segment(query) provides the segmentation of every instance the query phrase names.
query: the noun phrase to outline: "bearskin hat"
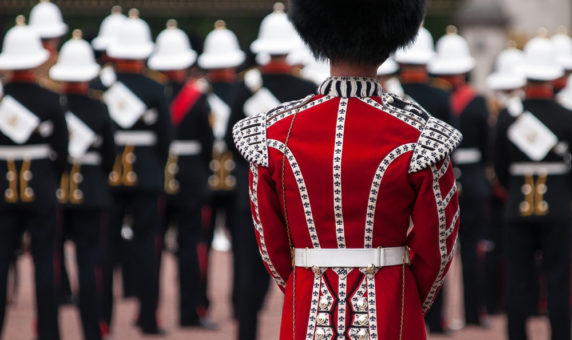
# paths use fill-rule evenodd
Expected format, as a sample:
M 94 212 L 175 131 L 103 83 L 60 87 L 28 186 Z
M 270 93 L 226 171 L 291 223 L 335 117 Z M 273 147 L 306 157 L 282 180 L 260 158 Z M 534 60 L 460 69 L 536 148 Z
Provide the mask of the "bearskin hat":
M 289 17 L 303 39 L 309 46 L 317 58 L 321 59 L 342 60 L 374 65 L 379 65 L 396 49 L 411 42 L 416 36 L 424 15 L 425 0 L 359 0 L 355 1 L 339 0 L 290 0 L 289 11 Z

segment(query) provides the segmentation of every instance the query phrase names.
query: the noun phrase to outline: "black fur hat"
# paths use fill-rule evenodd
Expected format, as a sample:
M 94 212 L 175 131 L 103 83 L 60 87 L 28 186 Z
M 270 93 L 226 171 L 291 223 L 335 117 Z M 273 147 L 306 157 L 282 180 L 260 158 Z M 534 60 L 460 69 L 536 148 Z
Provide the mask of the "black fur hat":
M 308 44 L 315 56 L 321 59 L 341 60 L 373 65 L 379 65 L 396 49 L 409 43 L 416 36 L 424 15 L 425 0 L 356 0 L 352 1 L 342 0 L 290 0 L 289 11 L 289 17 L 304 41 Z

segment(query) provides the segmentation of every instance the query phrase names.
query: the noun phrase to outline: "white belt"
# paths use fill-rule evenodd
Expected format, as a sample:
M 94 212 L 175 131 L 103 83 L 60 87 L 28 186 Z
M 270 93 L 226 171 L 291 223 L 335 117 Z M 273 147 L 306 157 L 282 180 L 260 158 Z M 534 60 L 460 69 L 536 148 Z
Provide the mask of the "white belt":
M 185 141 L 181 140 L 176 140 L 171 143 L 169 151 L 172 155 L 183 156 L 197 155 L 202 151 L 202 147 L 199 141 L 193 140 L 189 140 Z
M 453 162 L 459 165 L 468 164 L 472 164 L 480 162 L 482 158 L 482 155 L 480 150 L 476 148 L 462 148 L 456 150 L 453 154 Z
M 335 267 L 366 267 L 370 266 L 381 267 L 405 264 L 409 264 L 409 254 L 407 246 L 399 247 L 375 248 L 331 248 L 327 249 L 317 248 L 299 248 L 295 249 L 295 266 L 302 267 L 326 267 L 330 268 Z
M 511 175 L 522 175 L 520 176 L 529 175 L 558 175 L 567 174 L 570 170 L 570 166 L 564 163 L 556 162 L 544 162 L 540 163 L 526 162 L 520 162 L 518 163 L 514 163 L 510 165 L 509 171 Z
M 27 160 L 42 159 L 49 158 L 51 153 L 51 149 L 49 145 L 45 144 L 41 144 L 37 145 L 10 146 L 0 146 L 0 159 L 5 160 Z
M 155 145 L 157 140 L 157 137 L 155 133 L 150 131 L 119 131 L 115 133 L 115 143 L 118 145 L 150 146 Z
M 96 166 L 101 164 L 101 157 L 99 153 L 95 152 L 89 152 L 80 157 L 68 157 L 68 161 L 73 164 L 89 165 L 93 165 Z

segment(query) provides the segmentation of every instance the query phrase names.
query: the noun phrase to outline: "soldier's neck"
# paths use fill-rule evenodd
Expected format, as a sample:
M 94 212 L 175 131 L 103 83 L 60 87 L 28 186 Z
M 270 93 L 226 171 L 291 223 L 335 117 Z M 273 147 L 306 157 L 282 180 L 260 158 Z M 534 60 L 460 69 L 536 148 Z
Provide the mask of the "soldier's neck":
M 548 82 L 540 82 L 538 83 L 530 83 L 526 85 L 525 90 L 525 97 L 528 99 L 553 99 L 554 95 L 552 83 Z
M 115 66 L 116 72 L 121 73 L 143 73 L 145 65 L 143 60 L 116 60 L 115 62 Z
M 30 83 L 35 83 L 36 81 L 36 75 L 34 70 L 15 70 L 17 71 L 12 71 L 11 76 L 10 74 L 9 82 Z
M 377 75 L 377 70 L 378 66 L 374 65 L 358 64 L 354 62 L 340 61 L 331 61 L 330 66 L 330 76 L 349 77 L 365 77 L 372 78 L 376 79 Z
M 74 82 L 72 83 L 64 83 L 63 88 L 63 92 L 66 94 L 77 94 L 86 95 L 88 92 L 89 88 L 89 84 L 86 82 Z

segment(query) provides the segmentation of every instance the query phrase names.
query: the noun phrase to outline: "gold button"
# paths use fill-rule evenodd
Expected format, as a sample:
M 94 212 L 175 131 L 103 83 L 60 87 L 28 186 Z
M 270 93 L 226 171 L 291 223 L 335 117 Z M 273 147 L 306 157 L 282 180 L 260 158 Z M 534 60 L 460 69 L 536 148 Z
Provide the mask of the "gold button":
M 132 164 L 136 161 L 136 157 L 134 153 L 130 152 L 125 155 L 125 160 L 128 164 Z
M 73 198 L 76 200 L 82 200 L 83 198 L 83 192 L 80 190 L 74 190 L 73 194 Z
M 30 181 L 32 179 L 32 175 L 31 171 L 27 170 L 22 173 L 23 180 L 24 179 L 26 181 Z
M 362 297 L 361 299 L 360 297 L 357 303 L 357 307 L 359 311 L 364 311 L 367 307 L 367 303 L 366 299 Z
M 369 274 L 374 274 L 376 269 L 376 267 L 372 264 L 371 263 L 368 267 L 367 265 L 366 272 Z
M 12 181 L 16 180 L 16 176 L 14 172 L 12 171 L 8 171 L 6 174 L 6 178 L 8 181 Z
M 225 185 L 232 187 L 236 185 L 236 180 L 234 176 L 227 176 L 225 179 Z
M 326 325 L 328 320 L 328 315 L 325 313 L 319 313 L 317 319 L 317 323 L 320 325 Z
M 110 173 L 109 176 L 108 175 L 110 181 L 114 182 L 118 181 L 119 177 L 118 173 L 114 171 Z
M 364 326 L 368 324 L 368 316 L 363 314 L 357 318 L 357 321 L 360 326 Z
M 549 206 L 547 202 L 543 200 L 544 201 L 539 202 L 537 206 L 538 210 L 542 213 L 544 213 L 549 210 L 548 209 Z
M 32 188 L 28 187 L 24 190 L 24 196 L 27 198 L 32 198 L 34 196 L 34 192 Z
M 14 197 L 14 193 L 12 189 L 6 189 L 5 192 L 5 197 L 8 198 L 12 198 Z
M 313 265 L 312 270 L 315 275 L 321 275 L 321 271 L 319 267 L 318 266 L 314 266 Z
M 318 328 L 315 333 L 315 339 L 318 340 L 324 340 L 326 335 L 324 330 L 322 328 Z
M 131 171 L 129 171 L 126 176 L 127 180 L 131 183 L 133 183 L 137 181 L 137 174 L 135 172 Z
M 59 200 L 63 199 L 64 193 L 63 195 L 63 190 L 61 189 L 57 189 L 56 192 L 56 196 Z
M 173 163 L 170 163 L 167 168 L 168 173 L 172 175 L 177 174 L 179 169 L 177 164 Z
M 519 204 L 519 208 L 520 212 L 528 212 L 530 209 L 530 204 L 528 202 L 524 201 Z
M 320 309 L 324 310 L 328 308 L 329 306 L 329 302 L 327 298 L 326 297 L 322 297 L 319 302 L 319 305 Z
M 528 195 L 532 192 L 532 188 L 531 185 L 527 184 L 523 184 L 525 185 L 522 185 L 521 190 L 522 194 L 527 195 Z
M 368 333 L 366 329 L 361 329 L 358 333 L 358 339 L 360 340 L 364 340 L 368 339 Z
M 214 187 L 218 186 L 220 182 L 219 178 L 213 175 L 211 175 L 208 180 L 209 184 Z
M 224 166 L 227 171 L 232 171 L 235 167 L 235 163 L 232 159 L 228 159 L 224 161 Z
M 173 191 L 174 191 L 178 190 L 180 186 L 178 181 L 174 180 L 170 180 L 168 183 L 169 189 Z
M 537 192 L 540 194 L 545 194 L 547 191 L 547 186 L 544 184 L 538 184 L 536 188 Z
M 209 164 L 210 169 L 213 171 L 218 171 L 220 168 L 220 161 L 216 160 L 212 160 Z
M 72 177 L 73 181 L 76 183 L 81 183 L 83 181 L 83 177 L 81 173 L 74 173 Z

